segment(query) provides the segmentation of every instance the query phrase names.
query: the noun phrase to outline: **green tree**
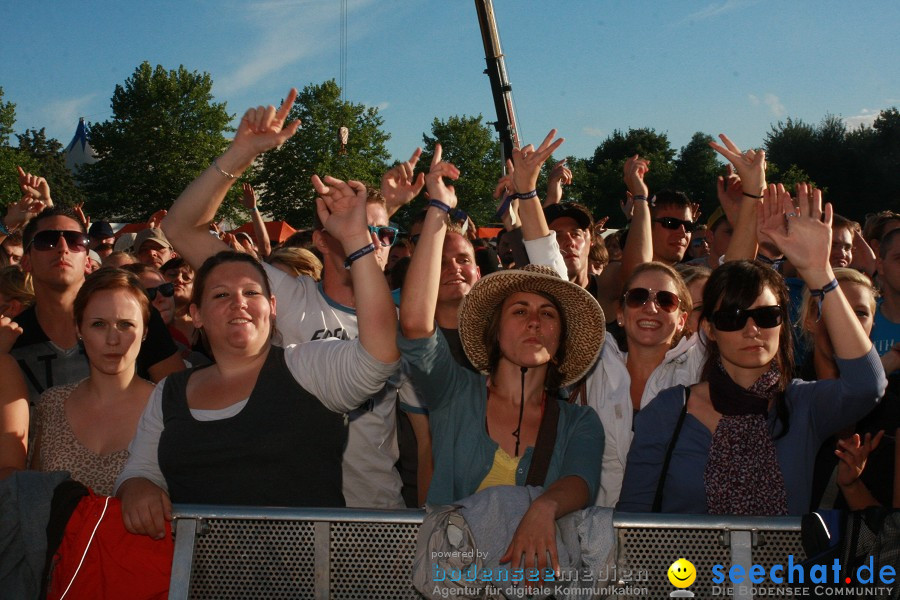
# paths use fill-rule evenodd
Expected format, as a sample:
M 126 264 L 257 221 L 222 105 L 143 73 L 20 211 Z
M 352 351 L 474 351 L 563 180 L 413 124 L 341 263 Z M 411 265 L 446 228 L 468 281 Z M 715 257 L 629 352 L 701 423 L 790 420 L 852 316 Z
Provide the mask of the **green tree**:
M 3 102 L 4 92 L 0 86 L 0 147 L 8 145 L 15 121 L 15 111 L 16 105 L 10 101 Z
M 434 119 L 431 128 L 431 135 L 423 134 L 423 153 L 420 163 L 427 167 L 431 162 L 436 144 L 441 143 L 443 151 L 443 159 L 460 168 L 460 178 L 454 184 L 461 209 L 466 211 L 479 226 L 484 226 L 494 221 L 496 205 L 492 195 L 502 171 L 500 156 L 500 142 L 495 136 L 493 130 L 483 123 L 483 115 L 476 116 L 450 116 L 447 120 Z
M 45 177 L 50 186 L 53 198 L 56 203 L 67 204 L 73 204 L 83 202 L 85 198 L 83 191 L 78 187 L 72 174 L 66 166 L 62 144 L 54 138 L 46 138 L 45 128 L 39 130 L 29 129 L 23 134 L 17 134 L 20 153 L 28 157 L 27 166 L 23 165 L 27 170 Z
M 17 200 L 19 196 L 19 189 L 16 177 L 16 166 L 21 164 L 23 158 L 17 150 L 9 145 L 10 138 L 16 120 L 15 109 L 16 105 L 10 101 L 3 102 L 4 91 L 0 86 L 0 207 L 4 207 L 8 204 Z M 2 213 L 5 214 L 5 208 Z
M 144 61 L 122 85 L 117 85 L 111 100 L 112 119 L 92 126 L 91 143 L 100 160 L 96 164 L 82 166 L 78 176 L 89 199 L 86 210 L 95 217 L 132 221 L 143 220 L 158 209 L 168 207 L 186 186 L 223 151 L 227 143 L 223 135 L 232 117 L 226 110 L 225 104 L 213 102 L 211 78 L 209 74 L 189 71 L 183 66 L 171 71 Z M 234 188 L 231 193 L 235 198 L 239 192 Z
M 692 201 L 701 205 L 702 214 L 710 215 L 718 205 L 716 186 L 717 176 L 723 172 L 723 168 L 718 159 L 718 154 L 708 144 L 714 139 L 707 134 L 696 132 L 685 146 L 681 148 L 679 155 L 675 161 L 672 182 L 673 188 L 685 193 Z
M 353 179 L 378 187 L 389 156 L 385 144 L 390 137 L 383 129 L 383 121 L 377 109 L 341 100 L 339 87 L 333 79 L 318 85 L 310 84 L 300 92 L 290 113 L 289 120 L 300 119 L 303 127 L 280 148 L 266 153 L 261 157 L 258 170 L 252 177 L 259 190 L 260 209 L 270 213 L 277 219 L 287 221 L 295 227 L 308 227 L 312 225 L 315 208 L 315 197 L 310 180 L 313 174 L 333 176 L 344 180 Z M 346 148 L 342 151 L 339 133 L 340 127 L 348 127 L 349 133 Z
M 638 154 L 650 161 L 650 171 L 645 178 L 651 193 L 671 186 L 674 169 L 675 152 L 671 147 L 667 136 L 652 129 L 640 129 L 630 129 L 625 133 L 617 129 L 596 149 L 593 157 L 587 160 L 585 166 L 587 177 L 580 181 L 576 178 L 573 184 L 577 189 L 583 203 L 597 216 L 611 216 L 609 226 L 614 227 L 624 226 L 625 221 L 618 204 L 624 199 L 626 190 L 623 180 L 623 169 L 625 161 L 628 157 Z

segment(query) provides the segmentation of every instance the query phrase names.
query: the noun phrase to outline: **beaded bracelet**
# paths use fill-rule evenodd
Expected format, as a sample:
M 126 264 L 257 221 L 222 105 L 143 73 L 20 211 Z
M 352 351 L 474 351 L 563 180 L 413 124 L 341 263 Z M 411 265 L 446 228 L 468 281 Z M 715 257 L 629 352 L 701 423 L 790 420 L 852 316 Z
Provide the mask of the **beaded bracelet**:
M 814 289 L 809 290 L 811 297 L 816 298 L 818 307 L 818 316 L 816 320 L 817 323 L 821 319 L 824 296 L 828 293 L 838 288 L 838 282 L 835 278 L 820 289 L 812 290 Z
M 375 246 L 373 242 L 352 253 L 345 259 L 344 264 L 345 269 L 350 269 L 352 264 L 359 259 L 366 255 L 371 253 L 375 251 Z

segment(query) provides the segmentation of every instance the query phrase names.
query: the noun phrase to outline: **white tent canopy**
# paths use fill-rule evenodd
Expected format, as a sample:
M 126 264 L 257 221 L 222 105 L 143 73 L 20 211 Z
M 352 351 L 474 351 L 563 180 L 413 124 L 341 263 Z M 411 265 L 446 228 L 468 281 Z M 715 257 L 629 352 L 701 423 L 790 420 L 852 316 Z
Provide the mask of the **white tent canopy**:
M 88 139 L 89 132 L 87 126 L 83 117 L 80 117 L 78 125 L 75 134 L 72 140 L 65 150 L 65 162 L 66 166 L 71 172 L 75 173 L 79 165 L 86 164 L 92 164 L 98 161 L 96 154 L 90 145 Z

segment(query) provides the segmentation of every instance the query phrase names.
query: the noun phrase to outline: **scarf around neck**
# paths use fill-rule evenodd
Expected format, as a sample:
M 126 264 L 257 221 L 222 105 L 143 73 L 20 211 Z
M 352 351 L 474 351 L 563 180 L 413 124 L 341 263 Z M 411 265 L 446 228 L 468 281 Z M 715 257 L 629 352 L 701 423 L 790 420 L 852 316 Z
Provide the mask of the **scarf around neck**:
M 788 514 L 785 483 L 777 458 L 775 446 L 769 432 L 767 418 L 770 404 L 782 393 L 778 388 L 779 376 L 777 361 L 772 361 L 769 370 L 746 389 L 735 383 L 719 361 L 709 376 L 709 394 L 714 409 L 723 415 L 714 433 L 704 476 L 709 514 L 761 515 L 767 516 Z

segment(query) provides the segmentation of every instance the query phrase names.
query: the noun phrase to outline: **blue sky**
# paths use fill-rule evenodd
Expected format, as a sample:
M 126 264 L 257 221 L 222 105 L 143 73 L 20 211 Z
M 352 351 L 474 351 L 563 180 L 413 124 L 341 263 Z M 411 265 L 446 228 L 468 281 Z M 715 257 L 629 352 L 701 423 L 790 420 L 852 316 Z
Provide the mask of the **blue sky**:
M 568 140 L 558 153 L 586 157 L 613 130 L 647 126 L 666 133 L 677 150 L 696 132 L 727 133 L 744 147 L 761 145 L 771 124 L 788 116 L 817 123 L 826 113 L 841 115 L 851 124 L 870 123 L 879 110 L 900 104 L 900 1 L 861 2 L 736 0 L 666 2 L 493 0 L 524 141 L 537 141 L 553 126 Z M 35 1 L 5 3 L 4 18 L 0 24 L 0 81 L 6 100 L 17 103 L 17 131 L 45 126 L 48 134 L 67 145 L 81 115 L 94 122 L 110 118 L 109 100 L 116 84 L 122 83 L 142 61 L 211 73 L 214 97 L 238 117 L 250 105 L 277 103 L 288 89 L 339 77 L 339 0 L 93 1 Z M 430 129 L 432 118 L 463 114 L 495 118 L 474 4 L 471 0 L 350 0 L 348 19 L 347 99 L 379 108 L 391 138 L 387 147 L 395 158 L 406 158 Z

